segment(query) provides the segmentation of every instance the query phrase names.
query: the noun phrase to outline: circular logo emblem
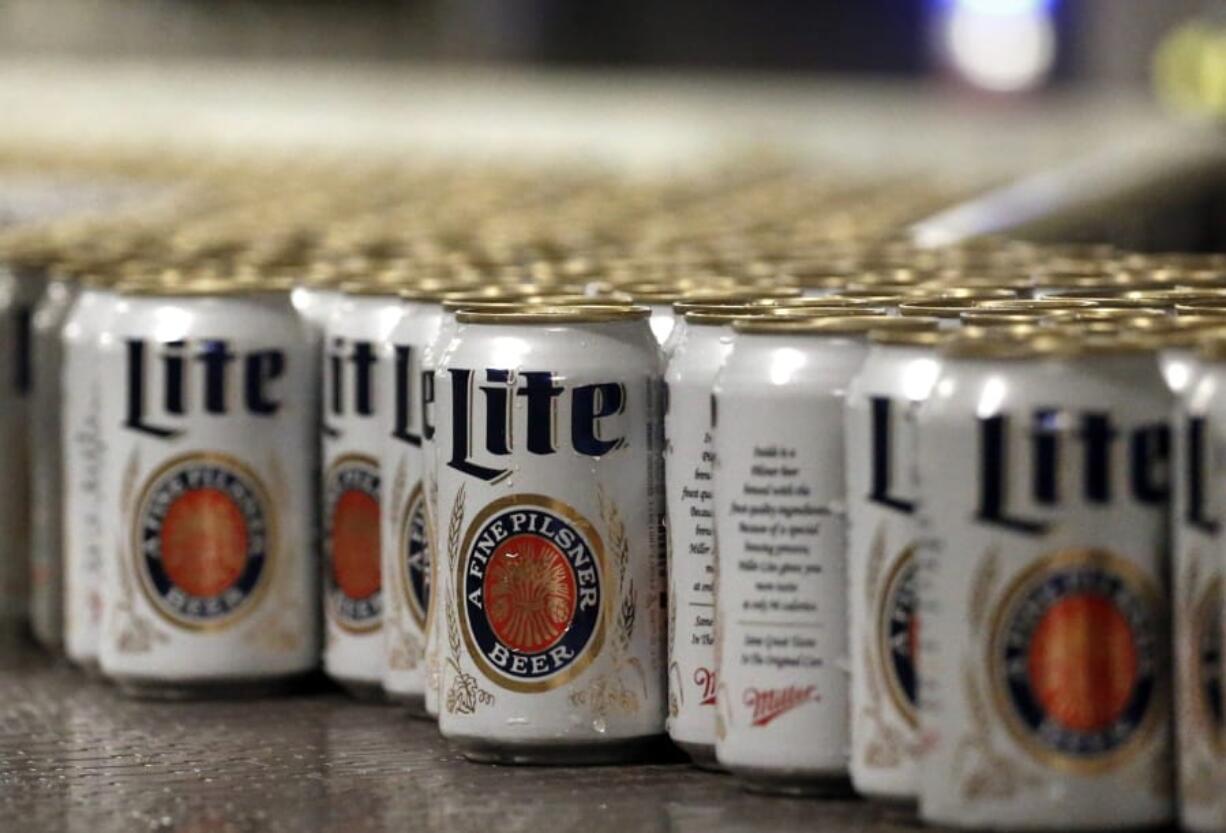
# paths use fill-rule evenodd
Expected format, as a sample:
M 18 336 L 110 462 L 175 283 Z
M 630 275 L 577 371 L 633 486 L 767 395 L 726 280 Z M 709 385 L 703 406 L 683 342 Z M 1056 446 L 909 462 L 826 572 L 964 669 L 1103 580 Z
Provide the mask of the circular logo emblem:
M 576 677 L 599 652 L 603 639 L 602 592 L 603 544 L 593 527 L 570 506 L 542 495 L 520 494 L 497 500 L 483 509 L 468 528 L 457 568 L 458 604 L 464 612 L 464 635 L 471 656 L 485 675 L 500 686 L 522 692 L 550 690 Z
M 247 613 L 266 586 L 273 552 L 271 503 L 255 474 L 232 457 L 203 452 L 176 458 L 157 470 L 147 482 L 137 503 L 133 534 L 133 550 L 141 586 L 156 610 L 171 623 L 194 629 L 224 628 Z
M 401 573 L 405 598 L 414 620 L 420 628 L 424 629 L 431 591 L 431 550 L 425 500 L 422 488 L 419 483 L 410 495 L 401 518 L 400 543 Z
M 1156 724 L 1159 713 L 1162 626 L 1158 593 L 1145 575 L 1131 563 L 1102 550 L 1080 549 L 1060 552 L 1044 558 L 1021 575 L 1011 586 L 994 622 L 989 661 L 997 697 L 1010 731 L 1041 762 L 1068 771 L 1093 772 L 1113 768 L 1130 757 Z
M 336 460 L 325 476 L 325 539 L 327 588 L 331 615 L 342 628 L 352 631 L 368 631 L 380 626 L 382 609 L 381 590 L 379 491 L 380 482 L 377 462 L 371 458 L 358 455 L 346 455 Z
M 918 567 L 914 546 L 906 548 L 895 563 L 885 581 L 878 613 L 878 653 L 881 659 L 883 676 L 895 707 L 911 726 L 917 725 L 918 691 L 916 660 L 918 653 L 919 624 L 917 586 Z
M 1202 717 L 1205 725 L 1219 747 L 1226 744 L 1226 726 L 1224 721 L 1221 658 L 1222 634 L 1222 603 L 1220 582 L 1215 580 L 1206 590 L 1196 608 L 1193 621 L 1196 644 L 1196 680 Z

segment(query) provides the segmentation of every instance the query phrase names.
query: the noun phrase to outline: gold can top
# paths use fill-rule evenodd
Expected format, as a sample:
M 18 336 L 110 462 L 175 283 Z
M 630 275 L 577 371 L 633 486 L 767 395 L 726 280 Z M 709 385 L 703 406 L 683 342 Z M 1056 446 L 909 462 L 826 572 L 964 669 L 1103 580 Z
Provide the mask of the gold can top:
M 733 321 L 733 328 L 738 333 L 756 335 L 797 335 L 830 336 L 851 335 L 866 336 L 870 331 L 889 330 L 929 331 L 937 325 L 934 319 L 909 319 L 887 316 L 853 314 L 809 318 L 785 317 L 776 315 L 741 318 Z
M 592 323 L 606 323 L 644 320 L 651 316 L 650 308 L 643 306 L 612 304 L 597 304 L 556 306 L 518 303 L 495 309 L 474 308 L 457 310 L 456 315 L 457 322 L 465 324 L 500 325 L 525 324 L 558 325 Z

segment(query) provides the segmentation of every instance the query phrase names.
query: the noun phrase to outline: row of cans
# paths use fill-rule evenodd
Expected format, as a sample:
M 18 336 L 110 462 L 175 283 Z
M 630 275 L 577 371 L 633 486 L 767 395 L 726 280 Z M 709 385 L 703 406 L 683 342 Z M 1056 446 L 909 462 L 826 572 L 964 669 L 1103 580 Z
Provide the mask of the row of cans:
M 1211 500 L 1213 425 L 1210 395 L 1188 440 L 1170 440 L 1171 408 L 1212 383 L 1214 362 L 1194 359 L 1220 317 L 1221 265 L 1208 258 L 1130 255 L 1090 246 L 1044 253 L 1002 242 L 933 254 L 900 244 L 828 246 L 810 256 L 566 258 L 537 267 L 473 258 L 421 268 L 366 242 L 343 265 L 241 261 L 207 234 L 184 237 L 193 262 L 167 271 L 154 259 L 36 280 L 16 273 L 8 288 L 15 327 L 0 330 L 16 388 L 33 396 L 7 412 L 31 437 L 6 449 L 12 471 L 30 470 L 30 542 L 9 536 L 15 554 L 30 552 L 31 616 L 38 639 L 140 696 L 245 694 L 292 685 L 319 665 L 355 694 L 404 701 L 477 760 L 603 761 L 639 758 L 666 732 L 697 761 L 767 789 L 820 792 L 847 778 L 868 796 L 920 799 L 925 820 L 969 826 L 1122 826 L 1167 821 L 1178 795 L 1189 828 L 1220 829 L 1220 605 L 1204 592 L 1219 571 Z M 1192 533 L 1176 529 L 1176 565 L 1167 565 L 1171 493 L 1202 513 L 1196 556 L 1182 554 Z M 25 558 L 4 563 L 9 619 L 22 614 Z M 1191 571 L 1197 619 L 1168 628 L 1186 590 L 1167 585 Z M 20 533 L 24 506 L 15 494 L 0 528 Z M 1167 456 L 1195 448 L 1186 458 L 1187 479 L 1167 474 Z M 1180 744 L 1170 741 L 1172 681 Z
M 1008 316 L 996 328 L 949 329 L 948 318 L 878 314 L 863 299 L 702 297 L 673 310 L 539 292 L 535 299 L 474 299 L 472 290 L 369 282 L 294 303 L 293 287 L 197 275 L 86 285 L 71 306 L 63 332 L 65 455 L 81 432 L 69 429 L 74 390 L 98 403 L 86 407 L 103 427 L 93 443 L 99 529 L 74 535 L 68 527 L 65 580 L 74 583 L 73 540 L 102 543 L 100 620 L 81 630 L 68 618 L 69 657 L 88 664 L 73 630 L 95 636 L 104 675 L 141 694 L 192 694 L 279 686 L 310 670 L 317 660 L 313 540 L 315 510 L 324 529 L 324 669 L 358 694 L 384 692 L 438 717 L 442 732 L 479 760 L 598 761 L 634 757 L 667 732 L 700 763 L 734 770 L 750 783 L 801 792 L 833 786 L 848 775 L 870 796 L 920 796 L 924 818 L 969 826 L 1159 824 L 1172 809 L 1166 566 L 1172 390 L 1213 372 L 1190 358 L 1187 334 L 1213 333 L 1212 315 L 1132 316 L 1103 324 L 1101 312 L 1132 306 L 1058 301 L 905 300 L 890 311 Z M 1196 626 L 1196 710 L 1179 708 L 1180 730 L 1193 717 L 1213 718 L 1218 607 Z M 77 356 L 73 316 L 101 300 L 100 331 Z M 88 518 L 66 485 L 64 519 Z M 1206 547 L 1197 574 L 1213 574 L 1219 552 Z M 1187 727 L 1192 739 L 1209 737 L 1202 726 Z

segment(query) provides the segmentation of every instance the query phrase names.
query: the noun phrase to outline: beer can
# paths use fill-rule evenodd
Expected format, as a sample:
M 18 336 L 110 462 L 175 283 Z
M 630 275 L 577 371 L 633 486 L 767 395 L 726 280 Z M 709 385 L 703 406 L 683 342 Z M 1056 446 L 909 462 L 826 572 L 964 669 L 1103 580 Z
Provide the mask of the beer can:
M 1055 334 L 1011 336 L 995 329 L 969 332 L 945 345 L 939 378 L 919 415 L 919 511 L 924 534 L 920 567 L 921 817 L 925 822 L 971 828 L 1064 830 L 1158 826 L 1173 817 L 1166 572 L 1169 531 L 1169 429 L 1172 401 L 1150 341 L 1131 337 Z
M 864 795 L 889 799 L 915 798 L 916 760 L 918 753 L 918 680 L 916 654 L 918 630 L 917 545 L 920 534 L 916 520 L 915 418 L 936 380 L 939 364 L 935 349 L 944 336 L 931 329 L 873 332 L 865 362 L 847 390 L 845 425 L 848 532 L 848 597 L 851 685 L 851 741 L 850 774 L 854 788 Z
M 63 459 L 63 499 L 62 503 L 64 646 L 69 661 L 91 670 L 97 669 L 100 632 L 103 618 L 105 581 L 104 560 L 113 537 L 106 529 L 115 526 L 111 504 L 104 496 L 106 456 L 113 427 L 119 424 L 122 412 L 116 387 L 105 383 L 102 374 L 101 354 L 103 337 L 110 340 L 118 299 L 108 276 L 86 276 L 61 330 L 60 427 Z
M 591 295 L 564 295 L 520 294 L 518 300 L 508 300 L 506 293 L 491 293 L 484 290 L 445 288 L 431 292 L 411 291 L 402 294 L 412 299 L 417 308 L 414 314 L 425 347 L 421 353 L 421 380 L 423 469 L 422 480 L 426 503 L 428 527 L 433 532 L 437 530 L 437 482 L 438 460 L 434 417 L 435 397 L 434 384 L 448 345 L 458 329 L 456 313 L 463 308 L 505 309 L 516 304 L 539 305 L 558 302 L 569 304 L 605 303 L 626 297 L 615 292 L 599 299 Z M 436 603 L 428 604 L 425 631 L 425 714 L 437 719 L 439 711 L 440 659 L 441 607 Z M 432 584 L 437 580 L 437 541 L 430 537 Z
M 54 270 L 48 276 L 31 318 L 31 389 L 29 401 L 28 444 L 33 451 L 30 468 L 30 622 L 35 640 L 48 651 L 62 652 L 64 632 L 63 620 L 62 463 L 60 421 L 62 410 L 60 378 L 62 358 L 60 332 L 77 292 L 76 281 Z
M 313 551 L 313 398 L 319 372 L 311 342 L 284 289 L 240 287 L 230 281 L 202 276 L 176 283 L 125 284 L 101 352 L 100 373 L 103 383 L 121 392 L 118 401 L 103 405 L 103 415 L 117 418 L 107 437 L 105 497 L 111 502 L 115 548 L 109 564 L 99 653 L 103 673 L 134 694 L 153 697 L 224 696 L 279 690 L 315 667 L 318 660 L 317 566 Z
M 425 688 L 424 705 L 427 716 L 438 719 L 440 711 L 440 696 L 442 655 L 441 632 L 444 625 L 438 590 L 444 577 L 440 575 L 438 492 L 438 427 L 436 415 L 436 385 L 441 358 L 455 331 L 454 313 L 446 316 L 440 298 L 422 298 L 415 313 L 423 346 L 421 357 L 422 459 L 422 487 L 425 494 L 430 548 L 430 602 L 427 607 L 425 634 Z
M 712 484 L 714 447 L 711 425 L 712 390 L 717 373 L 733 344 L 735 318 L 754 314 L 754 308 L 742 306 L 690 306 L 674 327 L 674 347 L 668 358 L 665 376 L 664 453 L 668 543 L 669 684 L 668 734 L 700 766 L 715 766 L 715 710 L 717 679 L 715 669 L 715 539 Z
M 1182 829 L 1206 833 L 1226 828 L 1226 723 L 1223 719 L 1222 665 L 1222 630 L 1223 626 L 1221 521 L 1226 504 L 1220 482 L 1226 454 L 1226 370 L 1220 337 L 1205 344 L 1196 380 L 1177 406 L 1174 436 L 1174 547 L 1172 573 L 1175 715 L 1179 817 Z
M 5 551 L 0 557 L 0 642 L 9 641 L 27 627 L 30 610 L 29 505 L 30 449 L 28 441 L 31 376 L 31 329 L 34 307 L 41 295 L 48 264 L 39 258 L 22 256 L 11 259 L 0 268 L 0 364 L 6 403 L 0 410 L 0 470 L 7 472 L 5 487 L 0 496 L 0 536 L 5 542 Z
M 324 339 L 321 511 L 323 541 L 325 630 L 324 671 L 356 697 L 383 699 L 385 639 L 382 630 L 384 604 L 381 556 L 382 471 L 380 461 L 390 420 L 387 411 L 389 404 L 385 383 L 391 376 L 386 366 L 392 357 L 380 350 L 405 312 L 395 284 L 346 284 L 345 293 L 327 321 Z
M 717 555 L 716 584 L 717 760 L 751 786 L 770 791 L 805 793 L 845 786 L 848 770 L 849 716 L 843 396 L 864 360 L 870 328 L 926 326 L 898 318 L 857 316 L 819 319 L 744 319 L 734 324 L 737 337 L 716 378 L 713 395 L 715 465 L 713 484 Z
M 383 586 L 387 589 L 384 608 L 384 663 L 383 688 L 390 699 L 406 703 L 413 714 L 426 715 L 427 685 L 432 678 L 427 646 L 429 621 L 435 601 L 434 524 L 429 508 L 430 490 L 435 487 L 426 451 L 433 448 L 434 427 L 425 405 L 433 399 L 434 369 L 426 370 L 423 357 L 438 335 L 443 318 L 440 301 L 446 292 L 411 288 L 399 290 L 399 298 L 404 310 L 380 348 L 387 378 L 382 383 L 387 393 L 386 421 L 379 467 L 388 477 L 382 517 Z
M 438 459 L 440 646 L 442 654 L 440 730 L 470 758 L 508 762 L 601 762 L 637 757 L 663 734 L 665 711 L 663 560 L 661 546 L 660 357 L 645 308 L 609 305 L 546 307 L 526 305 L 512 310 L 457 312 L 458 327 L 436 374 L 436 438 Z

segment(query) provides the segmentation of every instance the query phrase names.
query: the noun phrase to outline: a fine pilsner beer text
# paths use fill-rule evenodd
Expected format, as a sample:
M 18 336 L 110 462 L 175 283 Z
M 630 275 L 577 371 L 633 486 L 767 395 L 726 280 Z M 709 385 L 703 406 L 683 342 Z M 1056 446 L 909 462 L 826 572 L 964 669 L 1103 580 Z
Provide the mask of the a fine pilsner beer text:
M 1168 823 L 1174 815 L 1166 591 L 1171 400 L 1152 351 L 1113 348 L 1103 352 L 1045 353 L 1041 340 L 1004 358 L 983 344 L 944 354 L 941 375 L 921 413 L 919 433 L 920 509 L 925 529 L 920 585 L 921 813 L 925 821 L 971 828 L 1087 829 L 1155 826 Z
M 438 591 L 443 608 L 440 728 L 472 757 L 507 760 L 592 761 L 624 759 L 664 731 L 665 696 L 660 521 L 659 357 L 641 308 L 550 307 L 522 313 L 458 313 L 459 326 L 436 378 L 436 436 L 439 464 Z

